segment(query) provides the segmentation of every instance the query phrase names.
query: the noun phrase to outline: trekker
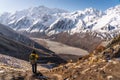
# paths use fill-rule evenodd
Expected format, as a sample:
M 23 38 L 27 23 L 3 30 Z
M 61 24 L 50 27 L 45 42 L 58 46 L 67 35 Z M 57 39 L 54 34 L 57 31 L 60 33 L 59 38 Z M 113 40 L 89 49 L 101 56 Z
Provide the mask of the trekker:
M 37 72 L 37 61 L 39 56 L 38 55 L 34 50 L 30 55 L 29 58 L 29 60 L 32 66 L 32 71 L 35 75 Z

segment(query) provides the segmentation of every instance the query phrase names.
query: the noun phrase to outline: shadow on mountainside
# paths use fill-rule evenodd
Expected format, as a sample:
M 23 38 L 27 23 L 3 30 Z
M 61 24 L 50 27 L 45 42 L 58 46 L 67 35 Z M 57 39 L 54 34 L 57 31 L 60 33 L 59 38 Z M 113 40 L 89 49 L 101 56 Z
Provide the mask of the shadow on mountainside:
M 51 62 L 61 64 L 59 63 L 67 62 L 64 60 L 53 52 L 53 51 L 47 49 L 42 46 L 41 46 L 36 43 L 35 45 L 36 48 L 31 47 L 28 46 L 21 43 L 7 38 L 1 35 L 0 36 L 0 48 L 1 46 L 0 50 L 0 54 L 2 54 L 14 57 L 20 59 L 24 60 L 29 61 L 29 57 L 30 53 L 34 50 L 38 53 L 41 59 L 39 60 L 46 60 L 46 62 Z M 38 48 L 39 48 L 40 49 L 36 49 Z

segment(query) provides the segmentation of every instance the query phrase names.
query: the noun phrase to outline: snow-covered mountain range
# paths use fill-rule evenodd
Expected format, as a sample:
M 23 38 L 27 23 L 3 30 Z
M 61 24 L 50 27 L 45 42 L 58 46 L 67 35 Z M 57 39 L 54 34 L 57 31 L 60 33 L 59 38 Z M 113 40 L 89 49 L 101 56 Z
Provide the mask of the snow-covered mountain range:
M 86 9 L 82 11 L 78 11 L 70 12 L 60 9 L 51 9 L 43 6 L 35 7 L 27 9 L 21 11 L 17 11 L 14 13 L 5 13 L 0 15 L 0 23 L 4 24 L 5 25 L 9 26 L 13 29 L 20 32 L 33 33 L 43 33 L 49 36 L 52 35 L 57 34 L 63 32 L 67 32 L 70 34 L 72 34 L 84 32 L 89 32 L 94 34 L 103 38 L 106 37 L 110 37 L 111 39 L 114 35 L 115 36 L 120 33 L 120 5 L 117 5 L 117 6 L 110 8 L 103 12 L 92 8 L 86 8 Z

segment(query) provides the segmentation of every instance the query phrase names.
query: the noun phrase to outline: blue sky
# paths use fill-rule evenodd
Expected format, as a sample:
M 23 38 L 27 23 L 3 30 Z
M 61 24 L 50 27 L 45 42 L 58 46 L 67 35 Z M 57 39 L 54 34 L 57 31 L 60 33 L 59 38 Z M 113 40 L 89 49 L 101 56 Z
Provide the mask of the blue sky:
M 13 12 L 17 10 L 17 11 L 31 7 L 43 5 L 50 8 L 59 8 L 64 9 L 69 11 L 82 10 L 86 8 L 92 7 L 100 10 L 104 10 L 102 11 L 106 10 L 106 9 L 120 4 L 120 0 L 0 0 L 0 13 L 7 12 Z

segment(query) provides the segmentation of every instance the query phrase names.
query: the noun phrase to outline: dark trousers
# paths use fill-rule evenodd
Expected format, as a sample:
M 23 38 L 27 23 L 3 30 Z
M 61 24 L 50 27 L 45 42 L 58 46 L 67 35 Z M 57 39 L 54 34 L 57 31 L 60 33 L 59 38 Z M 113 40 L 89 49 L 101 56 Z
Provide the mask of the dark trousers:
M 32 65 L 32 71 L 33 73 L 37 73 L 37 63 L 33 64 Z

